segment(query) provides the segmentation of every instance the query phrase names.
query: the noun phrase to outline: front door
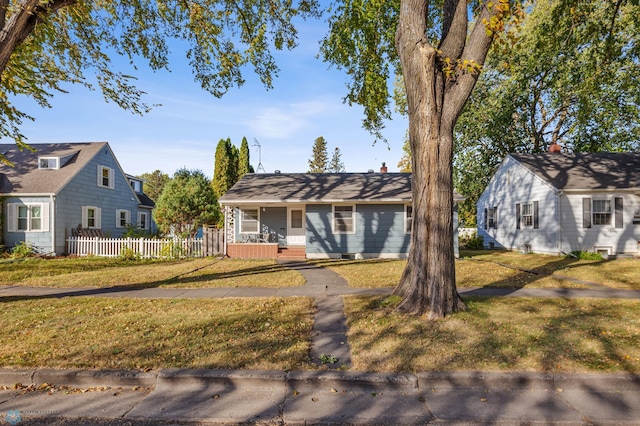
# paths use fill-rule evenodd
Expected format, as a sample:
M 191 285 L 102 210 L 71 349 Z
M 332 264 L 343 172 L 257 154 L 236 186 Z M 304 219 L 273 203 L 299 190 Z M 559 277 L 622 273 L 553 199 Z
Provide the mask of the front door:
M 288 207 L 287 224 L 287 246 L 298 245 L 306 246 L 305 219 L 305 211 L 304 207 Z

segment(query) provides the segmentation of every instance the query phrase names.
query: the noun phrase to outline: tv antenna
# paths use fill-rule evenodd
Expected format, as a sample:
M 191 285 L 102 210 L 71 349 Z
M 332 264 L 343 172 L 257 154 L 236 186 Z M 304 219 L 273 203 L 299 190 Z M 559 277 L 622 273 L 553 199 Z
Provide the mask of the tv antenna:
M 259 155 L 259 161 L 258 165 L 256 169 L 256 173 L 257 173 L 261 171 L 264 173 L 266 173 L 266 172 L 261 162 L 261 146 L 257 139 L 255 138 L 254 137 L 252 146 L 257 146 Z

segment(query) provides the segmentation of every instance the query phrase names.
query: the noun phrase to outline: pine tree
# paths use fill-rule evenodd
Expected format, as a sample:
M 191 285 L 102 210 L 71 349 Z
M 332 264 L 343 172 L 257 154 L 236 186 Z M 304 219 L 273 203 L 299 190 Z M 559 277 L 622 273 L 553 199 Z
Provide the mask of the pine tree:
M 341 160 L 341 153 L 339 147 L 335 147 L 331 160 L 329 164 L 328 171 L 331 173 L 342 173 L 346 172 L 344 164 Z
M 312 157 L 309 161 L 309 173 L 323 173 L 327 172 L 328 153 L 327 152 L 327 143 L 325 139 L 321 136 L 315 140 L 313 147 Z
M 253 173 L 252 168 L 250 164 L 250 152 L 248 142 L 246 138 L 247 137 L 243 137 L 240 149 L 239 156 L 237 172 L 237 176 L 238 180 L 248 173 Z

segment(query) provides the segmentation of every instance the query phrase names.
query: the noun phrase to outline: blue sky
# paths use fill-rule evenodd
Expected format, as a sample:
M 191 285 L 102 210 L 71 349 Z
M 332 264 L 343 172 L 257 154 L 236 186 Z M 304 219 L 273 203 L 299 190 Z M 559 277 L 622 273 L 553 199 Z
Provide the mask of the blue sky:
M 267 172 L 306 172 L 314 140 L 321 135 L 327 140 L 330 156 L 336 146 L 340 148 L 347 172 L 364 172 L 370 169 L 378 170 L 382 162 L 386 162 L 390 171 L 397 171 L 397 164 L 402 155 L 402 144 L 407 126 L 407 119 L 396 114 L 383 133 L 389 143 L 373 143 L 375 138 L 362 129 L 362 107 L 343 104 L 342 100 L 346 93 L 347 75 L 316 58 L 319 41 L 328 29 L 324 21 L 308 21 L 299 26 L 299 45 L 295 50 L 277 53 L 277 61 L 281 70 L 272 90 L 267 90 L 249 68 L 245 72 L 246 85 L 232 89 L 223 98 L 216 98 L 204 91 L 195 80 L 182 51 L 172 51 L 170 71 L 152 72 L 139 63 L 137 87 L 148 93 L 144 100 L 149 104 L 162 104 L 143 116 L 134 115 L 103 99 L 101 92 L 88 90 L 80 86 L 68 86 L 69 94 L 55 94 L 51 109 L 43 109 L 30 100 L 20 99 L 14 101 L 23 111 L 36 118 L 35 122 L 25 122 L 21 130 L 31 143 L 108 141 L 126 173 L 136 175 L 158 169 L 171 175 L 179 168 L 200 169 L 210 178 L 213 173 L 215 147 L 220 139 L 229 137 L 238 147 L 244 135 L 252 145 L 254 138 L 260 142 L 262 165 Z M 258 167 L 258 148 L 251 145 L 251 164 Z

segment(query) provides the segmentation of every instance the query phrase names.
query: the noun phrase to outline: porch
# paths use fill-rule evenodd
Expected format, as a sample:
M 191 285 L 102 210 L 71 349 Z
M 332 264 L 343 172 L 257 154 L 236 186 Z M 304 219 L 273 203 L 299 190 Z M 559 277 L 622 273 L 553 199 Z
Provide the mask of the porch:
M 282 247 L 277 243 L 270 243 L 262 242 L 260 243 L 249 242 L 245 243 L 229 243 L 227 246 L 227 254 L 230 258 L 245 259 L 269 259 L 292 260 L 304 260 L 306 257 L 306 250 L 304 246 L 292 246 Z

